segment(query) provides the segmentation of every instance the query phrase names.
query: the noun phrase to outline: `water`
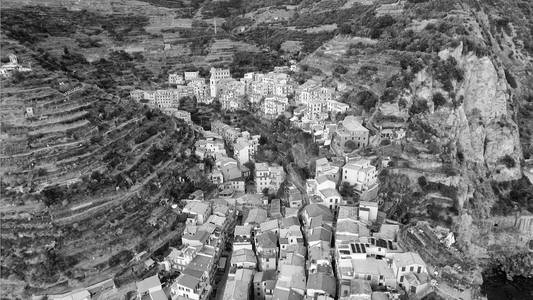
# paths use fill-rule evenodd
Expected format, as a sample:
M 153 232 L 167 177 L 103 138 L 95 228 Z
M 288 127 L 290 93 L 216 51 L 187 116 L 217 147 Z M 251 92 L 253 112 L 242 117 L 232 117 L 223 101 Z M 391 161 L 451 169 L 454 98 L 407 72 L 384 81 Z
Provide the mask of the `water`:
M 514 277 L 512 281 L 508 280 L 504 272 L 497 270 L 490 271 L 483 272 L 483 280 L 484 282 L 481 288 L 481 292 L 488 297 L 488 300 L 533 300 L 533 278 L 528 278 L 520 276 Z

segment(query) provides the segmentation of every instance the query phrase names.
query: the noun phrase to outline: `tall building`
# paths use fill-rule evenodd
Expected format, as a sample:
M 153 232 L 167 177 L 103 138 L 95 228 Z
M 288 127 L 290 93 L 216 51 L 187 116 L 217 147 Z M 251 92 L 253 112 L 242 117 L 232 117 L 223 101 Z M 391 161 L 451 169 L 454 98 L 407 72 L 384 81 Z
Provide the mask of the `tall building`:
M 229 69 L 216 68 L 212 67 L 210 71 L 211 76 L 210 77 L 210 91 L 211 97 L 217 97 L 217 86 L 218 82 L 222 79 L 229 78 L 231 78 L 230 71 Z

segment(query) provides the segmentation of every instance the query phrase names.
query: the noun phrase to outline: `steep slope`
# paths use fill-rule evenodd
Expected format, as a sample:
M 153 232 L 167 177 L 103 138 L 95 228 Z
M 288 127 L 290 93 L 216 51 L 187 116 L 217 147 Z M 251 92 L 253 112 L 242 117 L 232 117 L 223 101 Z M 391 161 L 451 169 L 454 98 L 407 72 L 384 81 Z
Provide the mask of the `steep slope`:
M 382 127 L 404 127 L 408 133 L 406 141 L 397 145 L 375 138 L 372 145 L 382 153 L 393 157 L 393 166 L 382 178 L 382 193 L 388 215 L 408 224 L 423 220 L 431 224 L 449 227 L 455 232 L 459 247 L 473 264 L 462 267 L 505 265 L 522 266 L 505 268 L 511 274 L 533 275 L 530 268 L 533 256 L 527 253 L 533 230 L 529 215 L 533 210 L 533 189 L 531 183 L 522 177 L 524 158 L 530 157 L 532 117 L 531 102 L 531 86 L 533 70 L 531 40 L 533 10 L 529 1 L 402 1 L 392 4 L 381 1 L 369 1 L 359 8 L 360 13 L 342 21 L 308 16 L 307 20 L 315 26 L 336 21 L 340 34 L 302 60 L 302 65 L 323 77 L 323 82 L 347 93 L 341 100 L 349 104 L 354 112 L 362 112 L 368 127 L 377 135 Z M 444 263 L 427 256 L 427 260 L 438 265 L 454 264 L 452 260 Z M 516 264 L 500 259 L 505 255 L 516 259 Z
M 123 270 L 135 252 L 146 250 L 150 253 L 171 239 L 179 238 L 180 233 L 177 213 L 170 208 L 170 203 L 177 203 L 197 188 L 210 189 L 204 177 L 197 169 L 191 153 L 197 134 L 186 124 L 128 100 L 122 100 L 101 90 L 96 86 L 79 82 L 61 71 L 50 72 L 33 59 L 35 52 L 2 36 L 2 50 L 8 53 L 15 53 L 24 65 L 31 64 L 32 72 L 16 74 L 1 81 L 1 158 L 2 197 L 0 201 L 1 227 L 1 251 L 2 297 L 10 298 L 23 297 L 44 292 L 54 293 L 114 277 Z M 136 275 L 127 272 L 115 278 L 119 283 L 134 280 Z

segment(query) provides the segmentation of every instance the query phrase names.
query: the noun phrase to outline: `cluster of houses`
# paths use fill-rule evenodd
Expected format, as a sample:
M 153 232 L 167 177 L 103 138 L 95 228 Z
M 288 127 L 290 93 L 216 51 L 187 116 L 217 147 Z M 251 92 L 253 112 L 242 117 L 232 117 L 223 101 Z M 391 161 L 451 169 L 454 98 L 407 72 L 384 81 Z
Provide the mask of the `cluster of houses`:
M 5 77 L 5 78 L 9 77 L 15 72 L 28 72 L 32 71 L 32 70 L 31 66 L 25 67 L 20 64 L 19 64 L 17 56 L 14 54 L 9 54 L 9 62 L 0 66 L 0 76 Z
M 139 299 L 150 299 L 154 300 L 173 299 L 194 299 L 198 300 L 207 299 L 212 294 L 216 271 L 224 267 L 219 264 L 225 260 L 221 256 L 226 246 L 226 242 L 233 227 L 236 210 L 222 199 L 207 201 L 203 197 L 203 193 L 189 199 L 183 201 L 187 202 L 181 212 L 187 215 L 186 225 L 181 238 L 181 247 L 177 248 L 170 247 L 170 251 L 160 263 L 166 271 L 179 271 L 179 276 L 170 283 L 165 293 L 158 275 L 151 276 L 137 283 L 137 290 Z
M 420 298 L 433 290 L 426 265 L 417 253 L 404 251 L 399 244 L 399 224 L 386 219 L 386 214 L 380 211 L 377 196 L 379 185 L 375 163 L 367 158 L 353 155 L 352 151 L 369 144 L 369 130 L 363 126 L 364 121 L 355 116 L 347 116 L 340 122 L 329 121 L 331 114 L 346 113 L 348 105 L 336 101 L 336 91 L 312 79 L 298 86 L 285 71 L 280 69 L 265 74 L 247 73 L 239 80 L 232 78 L 229 69 L 212 68 L 208 83 L 196 72 L 168 75 L 172 89 L 148 92 L 134 90 L 131 95 L 135 100 L 147 102 L 175 115 L 179 113 L 178 105 L 181 98 L 195 96 L 198 102 L 209 103 L 217 98 L 224 110 L 242 109 L 247 101 L 260 107 L 263 117 L 275 117 L 286 112 L 290 103 L 295 107 L 291 123 L 313 134 L 317 143 L 332 148 L 334 157 L 316 159 L 314 176 L 298 186 L 289 182 L 282 166 L 255 161 L 261 137 L 228 125 L 219 120 L 211 121 L 211 131 L 203 131 L 203 138 L 196 141 L 194 152 L 201 159 L 211 182 L 219 186 L 218 193 L 206 200 L 199 193 L 187 200 L 181 212 L 187 215 L 186 226 L 182 236 L 182 247 L 172 249 L 162 263 L 165 269 L 179 271 L 179 276 L 171 282 L 164 297 L 160 291 L 162 286 L 157 275 L 138 283 L 138 295 L 158 299 L 207 299 L 216 293 L 225 300 L 257 299 L 263 300 L 398 299 L 401 293 Z M 390 140 L 403 138 L 402 133 L 395 130 L 379 131 Z M 215 271 L 226 268 L 226 275 L 221 282 L 215 282 Z M 231 243 L 230 264 L 226 263 L 224 250 Z
M 252 299 L 274 299 L 279 300 L 310 299 L 399 299 L 401 292 L 420 299 L 433 290 L 426 265 L 419 255 L 413 252 L 404 252 L 398 244 L 399 225 L 386 219 L 375 201 L 364 201 L 348 204 L 339 195 L 335 205 L 327 201 L 309 202 L 303 199 L 315 197 L 314 193 L 304 194 L 293 185 L 289 185 L 283 193 L 283 198 L 268 200 L 255 194 L 255 201 L 236 199 L 237 211 L 242 213 L 233 232 L 232 253 L 228 278 L 225 283 L 223 300 Z M 331 164 L 324 158 L 317 162 L 317 176 L 331 178 L 336 176 L 339 181 L 347 177 L 360 183 L 360 187 L 375 185 L 375 167 L 373 173 L 366 161 L 360 160 L 347 163 L 359 167 L 361 172 L 367 172 L 366 177 L 360 174 L 356 176 L 349 172 L 344 175 L 341 168 Z M 333 191 L 339 186 L 333 185 L 325 189 Z
M 250 170 L 246 165 L 253 163 L 255 171 L 253 175 L 256 192 L 261 193 L 266 189 L 271 193 L 275 193 L 279 188 L 285 179 L 285 173 L 282 166 L 276 164 L 260 163 L 254 162 L 254 157 L 258 149 L 260 137 L 259 135 L 250 135 L 250 133 L 230 126 L 218 120 L 211 122 L 211 131 L 203 131 L 204 138 L 197 141 L 195 145 L 195 154 L 201 159 L 205 159 L 210 158 L 214 161 L 214 165 L 211 170 L 207 170 L 210 180 L 224 190 L 222 194 L 227 197 L 240 193 L 246 192 L 246 180 L 250 175 Z M 233 153 L 233 157 L 228 157 L 226 147 L 230 148 Z
M 289 112 L 289 106 L 293 107 L 291 121 L 296 126 L 314 135 L 315 140 L 319 145 L 330 146 L 337 153 L 349 152 L 369 144 L 369 130 L 363 126 L 363 120 L 354 116 L 349 116 L 340 122 L 331 121 L 331 116 L 348 112 L 349 105 L 336 100 L 340 95 L 335 88 L 327 86 L 315 79 L 310 79 L 300 85 L 288 74 L 289 68 L 277 67 L 274 71 L 267 73 L 250 72 L 238 79 L 232 77 L 229 69 L 212 67 L 210 71 L 210 77 L 208 82 L 196 72 L 173 73 L 169 74 L 168 83 L 172 88 L 151 91 L 133 90 L 130 94 L 132 99 L 147 103 L 162 110 L 167 113 L 190 122 L 190 113 L 178 109 L 181 97 L 195 97 L 199 103 L 209 104 L 216 99 L 220 102 L 223 110 L 245 109 L 250 105 L 257 107 L 263 117 L 272 119 Z M 378 128 L 380 138 L 395 141 L 402 140 L 405 136 L 404 125 L 393 123 Z

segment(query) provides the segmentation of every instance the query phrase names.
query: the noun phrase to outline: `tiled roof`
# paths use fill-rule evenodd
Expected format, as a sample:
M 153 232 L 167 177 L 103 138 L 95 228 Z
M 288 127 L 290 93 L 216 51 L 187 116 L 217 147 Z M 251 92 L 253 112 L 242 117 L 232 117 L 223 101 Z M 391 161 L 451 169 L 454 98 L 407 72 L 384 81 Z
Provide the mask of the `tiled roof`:
M 320 273 L 313 273 L 315 274 L 310 274 L 307 283 L 307 288 L 309 289 L 320 290 L 325 292 L 329 295 L 334 298 L 336 294 L 336 281 L 334 277 L 326 274 Z
M 182 275 L 178 277 L 177 282 L 178 285 L 184 286 L 194 290 L 196 288 L 200 281 L 198 278 L 191 276 L 187 274 L 182 274 Z
M 396 267 L 404 267 L 412 265 L 425 265 L 424 261 L 422 259 L 418 253 L 414 252 L 407 252 L 403 253 L 400 253 L 394 254 L 394 259 Z
M 161 286 L 161 283 L 158 276 L 156 275 L 149 277 L 141 281 L 136 283 L 138 293 L 142 294 L 142 293 L 146 292 L 150 289 L 159 286 Z
M 313 217 L 322 216 L 324 220 L 329 221 L 333 221 L 333 216 L 330 210 L 327 208 L 321 205 L 317 204 L 309 204 L 311 205 L 307 205 L 304 209 L 310 217 Z
M 277 237 L 275 233 L 270 231 L 265 232 L 261 233 L 260 234 L 256 236 L 256 240 L 259 247 L 264 248 L 277 248 Z

